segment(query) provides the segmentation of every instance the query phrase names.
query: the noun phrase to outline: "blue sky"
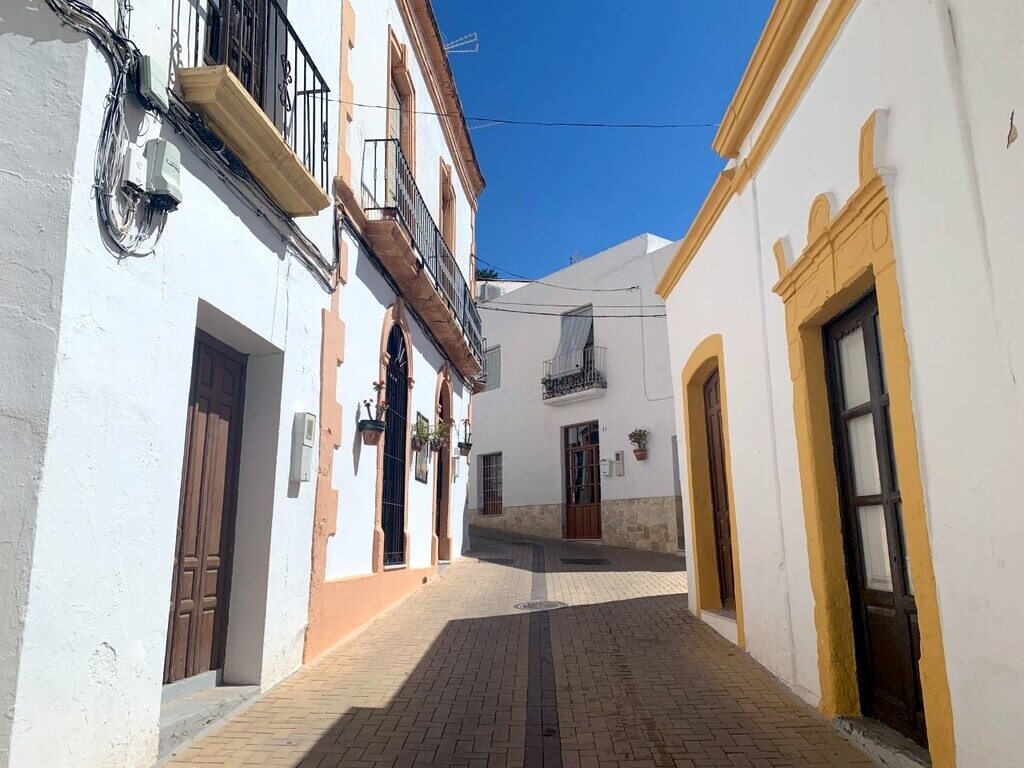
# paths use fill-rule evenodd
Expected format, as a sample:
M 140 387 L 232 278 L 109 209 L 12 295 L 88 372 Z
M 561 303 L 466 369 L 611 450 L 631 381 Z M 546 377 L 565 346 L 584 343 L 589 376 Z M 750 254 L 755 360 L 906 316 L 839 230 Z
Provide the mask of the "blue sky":
M 480 37 L 480 52 L 450 56 L 466 114 L 521 119 L 603 122 L 718 123 L 732 95 L 771 8 L 772 0 L 633 0 L 625 3 L 608 0 L 434 0 L 435 12 L 446 40 L 476 31 Z M 686 230 L 723 163 L 710 148 L 715 128 L 652 131 L 499 126 L 474 129 L 471 133 L 488 185 L 480 200 L 477 228 L 477 251 L 481 258 L 530 277 L 540 277 L 566 265 L 574 251 L 588 256 L 645 231 L 677 240 Z

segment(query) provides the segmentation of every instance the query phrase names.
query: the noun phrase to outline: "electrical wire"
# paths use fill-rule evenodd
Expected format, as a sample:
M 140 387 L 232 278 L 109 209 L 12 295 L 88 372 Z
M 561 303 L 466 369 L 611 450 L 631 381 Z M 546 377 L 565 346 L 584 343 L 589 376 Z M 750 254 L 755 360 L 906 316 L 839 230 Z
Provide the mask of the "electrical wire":
M 563 290 L 587 292 L 631 292 L 639 289 L 639 286 L 633 286 L 617 288 L 594 288 L 557 285 L 540 280 L 525 277 L 485 260 L 477 255 L 476 261 L 486 265 L 496 270 L 501 273 L 520 279 L 532 284 L 542 285 Z
M 562 317 L 566 314 L 563 312 L 548 312 L 508 309 L 503 309 L 486 304 L 477 306 L 479 310 L 483 311 L 500 312 L 513 314 L 539 316 Z M 595 314 L 591 316 L 595 318 L 614 319 L 649 318 L 651 319 L 666 318 L 668 314 L 621 314 L 603 315 Z
M 139 50 L 127 36 L 132 8 L 129 0 L 117 0 L 117 29 L 112 28 L 103 15 L 79 0 L 46 0 L 49 6 L 62 22 L 90 37 L 105 56 L 111 71 L 111 83 L 105 101 L 99 138 L 94 157 L 94 189 L 99 217 L 108 235 L 117 248 L 120 258 L 152 255 L 165 228 L 168 212 L 165 208 L 154 206 L 143 191 L 125 183 L 124 175 L 130 142 L 125 117 L 124 101 L 133 68 L 140 55 Z
M 718 128 L 720 123 L 715 122 L 693 123 L 627 123 L 574 121 L 551 121 L 472 116 L 453 113 L 418 110 L 409 110 L 399 107 L 364 103 L 331 98 L 330 101 L 357 107 L 395 111 L 400 111 L 407 114 L 460 118 L 470 121 L 483 123 L 489 126 L 500 125 L 565 128 L 631 129 L 668 130 Z

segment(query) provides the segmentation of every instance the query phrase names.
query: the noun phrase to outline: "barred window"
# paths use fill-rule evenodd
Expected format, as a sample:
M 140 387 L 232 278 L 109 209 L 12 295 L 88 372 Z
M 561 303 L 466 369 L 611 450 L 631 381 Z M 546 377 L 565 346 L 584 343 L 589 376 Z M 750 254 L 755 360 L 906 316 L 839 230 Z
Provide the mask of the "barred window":
M 483 357 L 483 370 L 486 376 L 486 380 L 484 391 L 500 388 L 501 384 L 501 349 L 499 345 L 485 351 Z
M 481 515 L 497 515 L 503 513 L 502 484 L 502 453 L 482 455 L 480 464 L 481 468 Z

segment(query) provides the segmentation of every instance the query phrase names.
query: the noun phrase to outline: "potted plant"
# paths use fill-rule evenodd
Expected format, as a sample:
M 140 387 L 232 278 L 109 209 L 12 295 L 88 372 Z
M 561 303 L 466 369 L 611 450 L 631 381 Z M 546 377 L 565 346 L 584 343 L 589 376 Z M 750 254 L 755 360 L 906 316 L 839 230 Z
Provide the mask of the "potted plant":
M 637 428 L 631 432 L 628 436 L 629 441 L 634 445 L 634 453 L 637 460 L 640 461 L 646 460 L 648 452 L 647 448 L 649 436 L 648 429 Z
M 376 401 L 364 400 L 361 406 L 366 409 L 367 419 L 359 419 L 358 426 L 364 445 L 375 446 L 379 444 L 385 429 L 384 416 L 388 406 L 382 395 L 385 387 L 385 381 L 373 382 L 373 388 L 376 394 Z M 374 410 L 371 412 L 371 405 Z
M 459 453 L 461 457 L 469 457 L 472 447 L 470 427 L 470 423 L 468 419 L 464 421 L 465 428 L 464 435 L 464 439 L 458 443 Z
M 432 451 L 439 451 L 448 445 L 450 440 L 450 425 L 446 422 L 440 422 L 434 426 L 430 434 L 430 443 Z
M 425 418 L 418 418 L 414 424 L 412 430 L 411 441 L 413 451 L 418 451 L 424 446 L 431 442 L 432 436 L 432 431 Z

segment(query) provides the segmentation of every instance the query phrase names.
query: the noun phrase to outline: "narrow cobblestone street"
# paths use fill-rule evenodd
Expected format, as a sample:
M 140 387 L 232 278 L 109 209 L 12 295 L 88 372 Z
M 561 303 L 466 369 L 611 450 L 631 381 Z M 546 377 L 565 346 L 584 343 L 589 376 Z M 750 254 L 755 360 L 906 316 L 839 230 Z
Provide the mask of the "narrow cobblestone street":
M 550 766 L 605 768 L 752 766 L 873 766 L 759 666 L 686 612 L 686 576 L 680 559 L 615 549 L 561 544 L 517 543 L 473 537 L 474 551 L 354 639 L 288 679 L 248 709 L 174 758 L 170 766 L 300 766 L 304 768 L 382 768 L 386 766 Z M 566 605 L 549 611 L 516 608 L 530 601 L 554 601 Z

